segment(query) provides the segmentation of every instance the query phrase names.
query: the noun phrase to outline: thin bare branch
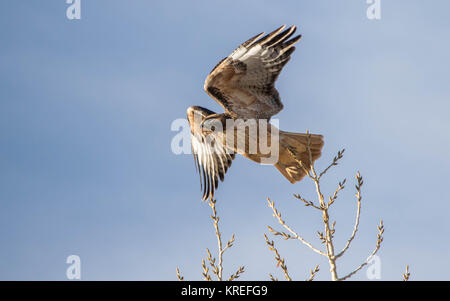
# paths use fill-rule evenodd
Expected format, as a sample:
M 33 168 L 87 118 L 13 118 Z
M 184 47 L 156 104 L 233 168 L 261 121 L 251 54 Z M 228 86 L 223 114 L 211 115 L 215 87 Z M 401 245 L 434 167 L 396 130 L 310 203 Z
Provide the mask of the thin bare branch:
M 237 273 L 232 274 L 228 280 L 228 281 L 232 281 L 240 277 L 240 274 L 244 273 L 244 266 L 242 266 L 235 272 Z
M 310 270 L 310 274 L 309 278 L 306 279 L 306 281 L 313 281 L 315 277 L 316 274 L 320 271 L 319 266 L 320 265 L 316 265 L 316 267 L 315 268 Z
M 286 279 L 286 280 L 290 281 L 292 280 L 288 272 L 287 266 L 285 263 L 285 261 L 280 255 L 274 244 L 274 240 L 270 241 L 266 234 L 264 234 L 264 236 L 266 243 L 271 251 L 274 252 L 275 256 L 274 257 L 277 263 L 277 267 L 281 267 L 282 270 Z M 270 273 L 270 275 L 272 279 L 272 275 Z
M 209 269 L 206 265 L 206 263 L 204 259 L 202 261 L 202 267 L 203 271 L 202 273 L 204 280 L 208 281 L 212 281 L 211 276 L 209 274 Z
M 377 242 L 376 246 L 374 250 L 364 262 L 353 271 L 343 277 L 338 279 L 340 281 L 345 280 L 351 277 L 355 274 L 370 262 L 373 257 L 378 251 L 380 249 L 383 239 L 384 227 L 382 219 L 378 227 Z
M 178 267 L 177 266 L 176 271 L 178 280 L 183 281 L 184 281 L 184 277 L 182 276 L 181 275 Z
M 218 281 L 223 281 L 223 257 L 224 253 L 228 248 L 232 247 L 235 240 L 235 235 L 233 234 L 230 240 L 228 240 L 225 246 L 223 246 L 222 237 L 219 227 L 219 221 L 220 219 L 217 213 L 216 206 L 216 200 L 211 198 L 208 203 L 212 210 L 212 215 L 210 216 L 213 221 L 215 232 L 217 238 L 218 250 L 218 260 L 216 263 L 216 258 L 213 257 L 209 249 L 207 249 L 207 259 L 214 275 L 216 275 Z M 208 273 L 209 269 L 206 265 L 205 259 L 202 263 L 203 272 L 203 276 L 205 280 L 212 280 Z M 240 274 L 244 272 L 244 267 L 241 267 L 236 273 L 231 276 L 232 279 L 238 278 Z
M 212 267 L 215 267 L 214 273 L 216 274 L 218 281 L 222 281 L 223 267 L 223 251 L 224 251 L 222 243 L 221 234 L 219 228 L 219 216 L 218 218 L 215 204 L 216 206 L 216 201 L 211 198 L 209 202 L 209 206 L 211 207 L 213 214 L 210 216 L 213 221 L 214 226 L 218 244 L 218 251 L 219 255 L 218 260 L 218 265 Z
M 319 179 L 325 174 L 326 174 L 331 167 L 336 166 L 338 165 L 338 161 L 342 158 L 345 151 L 345 149 L 340 150 L 342 151 L 338 151 L 338 155 L 333 158 L 333 162 L 319 174 L 318 179 Z
M 293 235 L 289 238 L 296 239 L 297 239 L 310 248 L 315 252 L 323 256 L 327 256 L 324 252 L 319 250 L 310 243 L 300 236 L 293 230 L 289 227 L 281 217 L 281 213 L 276 209 L 274 202 L 267 198 L 268 202 L 270 208 L 272 208 L 274 215 L 282 226 L 292 234 Z M 269 226 L 269 230 L 276 235 L 281 235 L 277 232 L 270 227 Z
M 207 258 L 206 258 L 208 261 L 210 266 L 211 266 L 213 274 L 215 274 L 219 279 L 219 268 L 216 264 L 216 260 L 212 255 L 209 249 L 208 248 L 206 249 L 207 253 Z
M 228 248 L 232 247 L 235 240 L 235 236 L 234 233 L 229 241 L 228 240 L 226 246 L 223 248 L 222 253 L 223 254 Z
M 356 187 L 357 193 L 356 192 L 357 204 L 357 209 L 356 218 L 352 234 L 351 235 L 343 249 L 336 257 L 337 258 L 341 257 L 347 250 L 355 237 L 358 230 L 360 220 L 361 204 L 362 197 L 361 196 L 361 188 L 363 184 L 363 180 L 362 177 L 359 172 L 356 175 L 357 183 Z
M 309 207 L 310 206 L 318 210 L 323 210 L 313 202 L 311 201 L 309 201 L 303 198 L 298 194 L 294 194 L 294 197 L 298 199 L 303 202 L 306 207 Z
M 329 197 L 329 201 L 327 205 L 328 208 L 334 203 L 338 196 L 338 193 L 345 188 L 346 179 L 342 180 L 344 181 L 338 183 L 338 187 L 333 194 L 334 195 Z
M 407 265 L 406 268 L 406 270 L 404 274 L 402 274 L 403 278 L 403 281 L 409 281 L 410 277 L 409 265 Z

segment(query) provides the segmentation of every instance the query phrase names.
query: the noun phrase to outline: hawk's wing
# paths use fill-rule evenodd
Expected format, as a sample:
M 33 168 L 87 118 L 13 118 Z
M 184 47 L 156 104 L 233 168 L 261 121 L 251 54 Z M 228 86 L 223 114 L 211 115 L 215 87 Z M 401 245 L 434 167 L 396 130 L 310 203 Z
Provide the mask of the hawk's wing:
M 213 132 L 206 135 L 202 132 L 200 124 L 202 119 L 198 118 L 190 118 L 188 113 L 188 118 L 191 130 L 191 145 L 194 158 L 195 164 L 200 176 L 200 182 L 203 193 L 202 199 L 205 200 L 214 198 L 214 193 L 218 186 L 219 179 L 223 182 L 225 174 L 232 163 L 232 161 L 235 157 L 235 153 L 230 153 L 222 143 L 222 136 L 218 136 Z
M 279 112 L 283 107 L 278 92 L 275 88 L 274 84 L 283 67 L 289 60 L 291 55 L 295 49 L 294 44 L 302 37 L 299 35 L 289 40 L 296 30 L 295 25 L 285 30 L 285 24 L 281 27 L 262 38 L 264 33 L 259 34 L 245 42 L 219 63 L 211 72 L 206 79 L 204 87 L 205 91 L 212 97 L 232 116 L 238 118 L 269 118 Z

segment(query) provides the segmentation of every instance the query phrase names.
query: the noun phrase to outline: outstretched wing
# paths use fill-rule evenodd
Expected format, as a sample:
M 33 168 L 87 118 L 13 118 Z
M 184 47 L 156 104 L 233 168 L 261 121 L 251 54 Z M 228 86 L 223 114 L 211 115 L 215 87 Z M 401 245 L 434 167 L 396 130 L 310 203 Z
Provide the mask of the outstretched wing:
M 219 180 L 223 181 L 225 174 L 232 163 L 232 161 L 235 157 L 235 153 L 229 153 L 222 143 L 222 137 L 217 135 L 213 132 L 206 135 L 202 132 L 200 124 L 202 119 L 198 118 L 189 117 L 190 112 L 188 110 L 188 119 L 191 130 L 191 145 L 195 163 L 198 173 L 199 171 L 201 188 L 203 192 L 202 200 L 214 198 L 214 193 L 218 186 Z
M 219 180 L 223 181 L 226 172 L 231 165 L 234 158 L 234 153 L 232 154 L 227 153 L 225 148 L 215 141 L 207 142 L 205 137 L 200 134 L 192 134 L 191 137 L 192 150 L 194 155 L 195 164 L 200 175 L 201 188 L 203 192 L 202 200 L 206 200 L 214 197 L 215 190 L 217 189 Z
M 211 72 L 206 79 L 204 87 L 205 91 L 213 98 L 232 116 L 236 118 L 269 118 L 279 112 L 283 107 L 278 91 L 274 87 L 275 82 L 282 69 L 289 60 L 295 49 L 294 44 L 301 38 L 301 34 L 289 40 L 296 30 L 295 25 L 285 30 L 285 24 L 271 33 L 263 37 L 264 33 L 259 34 L 245 42 L 219 63 Z

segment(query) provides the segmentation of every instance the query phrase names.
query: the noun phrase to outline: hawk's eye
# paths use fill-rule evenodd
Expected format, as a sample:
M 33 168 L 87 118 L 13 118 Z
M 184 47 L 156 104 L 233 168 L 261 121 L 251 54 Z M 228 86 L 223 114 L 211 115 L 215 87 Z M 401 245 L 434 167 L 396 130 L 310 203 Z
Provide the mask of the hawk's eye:
M 201 127 L 202 131 L 211 132 L 220 131 L 222 127 L 221 121 L 215 118 L 210 118 L 212 119 L 207 119 L 202 122 Z

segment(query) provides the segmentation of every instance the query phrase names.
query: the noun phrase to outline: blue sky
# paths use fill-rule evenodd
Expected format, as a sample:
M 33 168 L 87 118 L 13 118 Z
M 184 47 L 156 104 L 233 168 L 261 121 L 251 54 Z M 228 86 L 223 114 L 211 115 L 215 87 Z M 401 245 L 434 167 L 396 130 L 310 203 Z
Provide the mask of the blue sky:
M 377 224 L 382 217 L 386 228 L 384 243 L 380 252 L 382 280 L 400 280 L 405 267 L 409 263 L 414 280 L 449 280 L 450 227 L 447 221 L 450 204 L 448 189 L 450 173 L 450 122 L 448 118 L 450 93 L 450 26 L 448 1 L 382 1 L 382 20 L 367 20 L 367 1 L 285 1 L 281 4 L 270 1 L 181 1 L 82 1 L 82 20 L 67 20 L 65 1 L 21 1 L 1 1 L 0 8 L 0 280 L 66 280 L 66 257 L 73 254 L 81 256 L 82 280 L 175 280 L 177 265 L 186 279 L 199 280 L 206 246 L 215 251 L 216 241 L 209 217 L 210 208 L 202 202 L 198 178 L 191 155 L 174 155 L 169 146 L 175 133 L 170 130 L 172 120 L 185 117 L 187 106 L 200 105 L 215 111 L 222 109 L 202 91 L 204 79 L 213 66 L 243 41 L 261 31 L 270 31 L 282 24 L 296 24 L 303 37 L 277 83 L 285 108 L 278 116 L 281 129 L 298 132 L 310 131 L 325 135 L 325 148 L 317 167 L 324 168 L 340 148 L 347 148 L 343 162 L 324 179 L 323 188 L 328 195 L 339 181 L 347 177 L 348 185 L 330 213 L 336 220 L 336 248 L 341 249 L 351 232 L 355 214 L 354 175 L 358 169 L 364 177 L 361 225 L 356 239 L 345 257 L 338 262 L 338 273 L 343 275 L 359 265 L 375 246 Z M 226 238 L 236 234 L 236 244 L 225 255 L 225 274 L 229 275 L 241 265 L 245 265 L 244 280 L 268 280 L 268 272 L 283 278 L 262 238 L 268 224 L 278 228 L 265 199 L 274 200 L 288 223 L 307 239 L 319 245 L 315 232 L 322 228 L 319 214 L 301 205 L 292 196 L 293 192 L 314 197 L 313 184 L 307 180 L 291 186 L 274 167 L 260 166 L 243 158 L 236 158 L 217 194 L 222 233 Z M 296 242 L 275 239 L 294 279 L 303 280 L 317 263 L 322 268 L 316 279 L 329 280 L 327 261 Z M 352 279 L 365 280 L 367 274 L 363 271 Z

